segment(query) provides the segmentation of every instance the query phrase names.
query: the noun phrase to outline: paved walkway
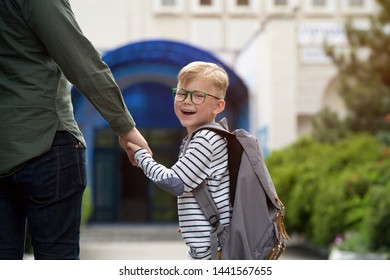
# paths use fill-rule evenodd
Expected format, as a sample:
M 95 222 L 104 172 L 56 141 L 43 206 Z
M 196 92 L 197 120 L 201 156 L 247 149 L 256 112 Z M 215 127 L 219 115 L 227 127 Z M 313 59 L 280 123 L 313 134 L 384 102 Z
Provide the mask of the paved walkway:
M 80 258 L 83 260 L 181 260 L 187 260 L 186 251 L 187 249 L 176 230 L 176 226 L 168 225 L 122 225 L 92 225 L 82 229 L 81 234 L 81 249 Z M 293 259 L 294 260 L 313 260 L 326 259 L 326 256 L 309 249 L 300 238 L 293 238 L 287 245 L 286 252 L 282 255 L 280 259 L 285 260 Z
M 85 242 L 81 243 L 81 251 L 80 258 L 83 260 L 160 260 L 188 260 L 185 253 L 186 251 L 186 247 L 182 241 L 144 241 L 140 242 Z M 285 253 L 279 258 L 282 260 L 315 260 L 326 259 L 326 258 L 318 254 L 296 245 L 292 246 L 288 245 Z
M 126 225 L 107 224 L 103 225 L 89 225 L 81 228 L 80 255 L 81 260 L 188 260 L 186 254 L 187 248 L 178 233 L 176 225 Z M 293 237 L 287 244 L 286 252 L 279 258 L 282 260 L 320 260 L 327 259 L 326 254 L 310 249 L 303 240 Z M 26 255 L 25 259 L 33 259 L 33 255 Z

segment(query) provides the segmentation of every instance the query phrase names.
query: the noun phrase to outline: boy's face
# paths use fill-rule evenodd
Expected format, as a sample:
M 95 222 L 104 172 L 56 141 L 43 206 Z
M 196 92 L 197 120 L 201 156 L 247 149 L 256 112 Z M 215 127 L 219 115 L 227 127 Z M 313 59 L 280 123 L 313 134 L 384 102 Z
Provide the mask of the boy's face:
M 196 129 L 205 124 L 210 123 L 215 121 L 215 116 L 224 110 L 225 105 L 225 101 L 222 99 L 217 99 L 210 96 L 206 96 L 204 103 L 197 105 L 192 102 L 189 94 L 183 102 L 174 101 L 174 110 L 176 115 L 183 126 L 187 128 L 188 135 Z M 186 84 L 178 84 L 178 88 L 184 89 L 187 91 L 201 91 L 222 98 L 221 94 L 209 80 L 205 79 L 195 79 Z

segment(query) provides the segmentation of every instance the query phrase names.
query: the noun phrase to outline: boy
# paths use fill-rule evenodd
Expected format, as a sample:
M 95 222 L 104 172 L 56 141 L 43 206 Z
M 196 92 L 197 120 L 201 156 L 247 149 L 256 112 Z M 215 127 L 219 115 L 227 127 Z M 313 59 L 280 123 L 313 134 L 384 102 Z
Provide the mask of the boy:
M 188 254 L 191 259 L 210 259 L 211 255 L 210 248 L 210 233 L 211 227 L 209 222 L 203 214 L 192 192 L 196 188 L 204 181 L 209 189 L 220 213 L 220 222 L 225 226 L 229 225 L 231 212 L 231 208 L 229 200 L 229 179 L 227 145 L 226 140 L 215 132 L 207 130 L 201 130 L 194 135 L 185 153 L 180 155 L 179 160 L 169 169 L 155 162 L 146 149 L 131 143 L 127 144 L 129 159 L 133 154 L 139 167 L 143 169 L 145 175 L 163 189 L 178 197 L 178 214 L 181 234 L 185 242 L 189 247 Z M 229 81 L 228 76 L 224 69 L 213 63 L 201 62 L 191 62 L 179 72 L 177 88 L 173 88 L 174 110 L 177 117 L 190 135 L 198 128 L 206 124 L 215 122 L 215 117 L 224 110 L 225 106 L 224 100 Z

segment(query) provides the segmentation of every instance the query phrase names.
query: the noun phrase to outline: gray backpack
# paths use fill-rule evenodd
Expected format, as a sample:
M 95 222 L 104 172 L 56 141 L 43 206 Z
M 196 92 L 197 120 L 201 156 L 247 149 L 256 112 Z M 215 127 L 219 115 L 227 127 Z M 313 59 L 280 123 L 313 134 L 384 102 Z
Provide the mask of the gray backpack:
M 228 132 L 226 118 L 218 124 L 211 124 L 203 126 L 192 133 L 185 142 L 184 149 L 186 149 L 192 137 L 197 131 L 205 129 L 212 130 L 224 137 L 228 143 L 228 162 L 230 177 L 230 199 L 233 209 L 229 227 L 225 227 L 219 221 L 219 212 L 204 182 L 194 190 L 194 194 L 200 207 L 212 226 L 210 237 L 212 259 L 237 260 L 277 259 L 284 251 L 286 246 L 285 241 L 289 238 L 284 226 L 284 219 L 285 209 L 277 194 L 269 173 L 259 149 L 258 141 L 253 135 L 242 129 L 238 129 L 232 132 Z M 220 246 L 222 254 L 218 256 L 218 245 Z

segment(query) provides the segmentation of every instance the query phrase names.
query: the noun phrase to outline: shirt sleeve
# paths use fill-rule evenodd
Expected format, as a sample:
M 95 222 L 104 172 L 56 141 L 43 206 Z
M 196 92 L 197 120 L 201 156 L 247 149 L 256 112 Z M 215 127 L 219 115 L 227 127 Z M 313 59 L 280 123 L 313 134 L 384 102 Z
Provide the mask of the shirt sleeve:
M 159 187 L 175 196 L 179 196 L 183 193 L 184 189 L 184 185 L 183 183 L 173 170 L 169 169 L 162 165 L 157 163 L 149 154 L 146 149 L 143 148 L 139 150 L 134 154 L 136 160 L 138 164 L 143 170 L 146 176 L 158 185 Z
M 191 141 L 185 153 L 170 169 L 156 162 L 145 149 L 138 150 L 134 155 L 138 165 L 142 168 L 146 176 L 154 182 L 160 187 L 172 194 L 176 196 L 180 196 L 185 192 L 190 192 L 197 187 L 210 176 L 210 163 L 212 160 L 213 150 L 209 140 L 201 134 L 195 136 Z
M 66 77 L 92 104 L 109 124 L 115 134 L 120 135 L 129 131 L 136 125 L 124 102 L 121 91 L 115 81 L 110 69 L 102 60 L 99 54 L 92 44 L 83 34 L 76 20 L 68 0 L 44 0 L 34 1 L 28 0 L 23 2 L 23 6 L 22 11 L 27 22 L 36 35 L 44 45 L 50 55 L 59 66 Z

